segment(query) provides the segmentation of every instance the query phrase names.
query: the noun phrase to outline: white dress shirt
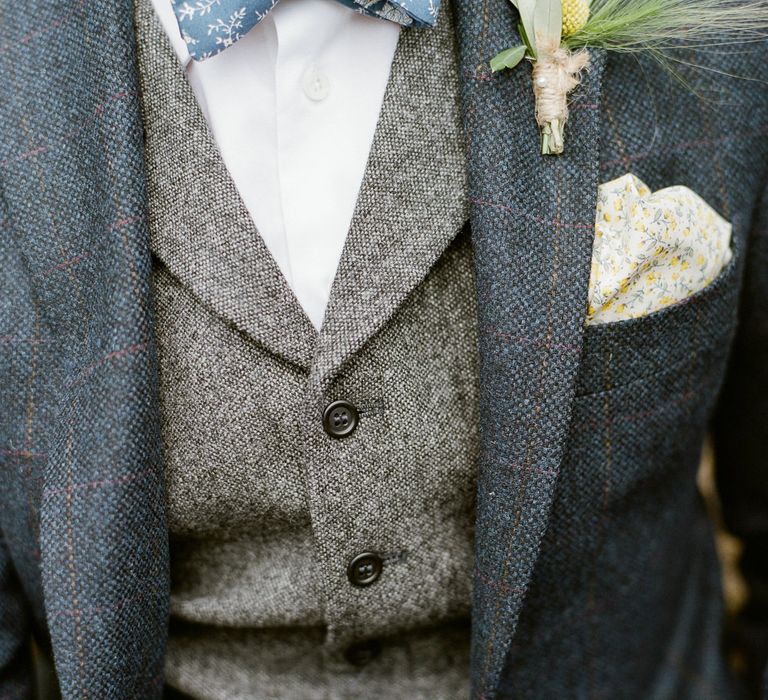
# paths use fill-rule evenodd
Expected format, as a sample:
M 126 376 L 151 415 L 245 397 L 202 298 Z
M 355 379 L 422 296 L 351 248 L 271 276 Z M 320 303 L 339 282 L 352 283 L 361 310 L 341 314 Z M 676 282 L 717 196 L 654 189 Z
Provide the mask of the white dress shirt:
M 192 60 L 181 37 L 170 0 L 153 0 L 155 9 L 173 45 L 227 167 L 255 225 L 290 286 L 315 327 L 320 329 L 331 287 L 351 221 L 383 99 L 401 27 L 395 23 L 362 15 L 333 0 L 283 0 L 247 35 L 221 53 L 200 63 Z

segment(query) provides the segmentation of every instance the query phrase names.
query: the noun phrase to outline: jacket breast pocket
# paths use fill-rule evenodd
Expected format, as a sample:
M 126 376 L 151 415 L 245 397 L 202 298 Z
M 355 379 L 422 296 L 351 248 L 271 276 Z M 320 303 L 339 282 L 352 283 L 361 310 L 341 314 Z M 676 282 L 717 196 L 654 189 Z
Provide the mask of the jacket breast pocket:
M 731 339 L 736 327 L 739 289 L 739 273 L 743 243 L 734 235 L 731 259 L 710 284 L 686 299 L 642 317 L 585 326 L 581 363 L 576 385 L 577 398 L 628 387 L 676 374 L 701 372 L 701 382 L 717 379 L 711 375 L 727 357 Z
M 577 500 L 582 513 L 601 508 L 621 522 L 636 516 L 651 533 L 674 526 L 657 522 L 659 512 L 683 514 L 693 501 L 700 453 L 708 425 L 725 372 L 732 339 L 736 327 L 743 243 L 734 235 L 733 256 L 711 284 L 684 300 L 642 317 L 601 324 L 585 326 L 582 355 L 560 485 L 564 497 Z

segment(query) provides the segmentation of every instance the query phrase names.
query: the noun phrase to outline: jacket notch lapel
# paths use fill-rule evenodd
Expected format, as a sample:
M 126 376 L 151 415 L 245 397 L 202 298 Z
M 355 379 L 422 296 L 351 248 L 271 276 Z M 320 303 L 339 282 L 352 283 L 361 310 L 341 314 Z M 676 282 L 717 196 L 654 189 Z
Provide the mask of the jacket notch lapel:
M 5 155 L 0 170 L 10 240 L 5 242 L 25 262 L 31 294 L 16 310 L 25 320 L 37 314 L 39 359 L 29 378 L 30 409 L 27 428 L 46 459 L 43 469 L 40 512 L 41 571 L 47 621 L 63 698 L 160 697 L 169 599 L 168 550 L 155 371 L 155 351 L 149 293 L 149 251 L 145 209 L 142 136 L 138 108 L 131 2 L 108 0 L 86 8 L 59 2 L 29 2 L 18 8 L 17 26 L 44 27 L 27 45 L 11 46 L 0 57 L 6 95 L 0 101 L 0 151 Z M 16 356 L 7 365 L 21 367 L 26 360 Z M 19 427 L 11 423 L 3 427 L 12 432 Z
M 517 16 L 507 0 L 471 0 L 459 6 L 459 27 L 471 213 L 478 291 L 482 445 L 478 487 L 472 654 L 473 697 L 489 700 L 497 696 L 508 654 L 548 520 L 568 431 L 582 341 L 590 268 L 599 170 L 600 100 L 605 55 L 592 51 L 590 68 L 573 94 L 564 155 L 541 156 L 529 63 L 493 76 L 487 67 L 488 60 L 502 49 L 522 43 L 516 29 Z

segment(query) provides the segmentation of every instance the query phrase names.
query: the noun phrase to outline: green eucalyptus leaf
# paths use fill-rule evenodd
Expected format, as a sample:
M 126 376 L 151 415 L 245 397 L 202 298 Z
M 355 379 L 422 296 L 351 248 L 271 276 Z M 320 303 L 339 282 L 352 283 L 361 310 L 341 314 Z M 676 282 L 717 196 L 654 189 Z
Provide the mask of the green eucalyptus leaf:
M 535 8 L 533 22 L 534 30 L 533 34 L 536 48 L 539 52 L 545 47 L 549 50 L 554 50 L 560 46 L 562 27 L 562 9 L 561 0 L 537 0 Z
M 507 68 L 512 68 L 519 64 L 526 54 L 527 49 L 524 44 L 519 46 L 504 50 L 491 59 L 490 64 L 491 70 L 494 72 Z

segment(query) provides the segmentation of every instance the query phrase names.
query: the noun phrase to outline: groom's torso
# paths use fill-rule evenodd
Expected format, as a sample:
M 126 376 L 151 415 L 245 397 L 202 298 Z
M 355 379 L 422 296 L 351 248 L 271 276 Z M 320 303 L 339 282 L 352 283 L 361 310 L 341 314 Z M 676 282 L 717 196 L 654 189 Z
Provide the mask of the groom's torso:
M 574 93 L 564 155 L 541 158 L 537 136 L 529 65 L 493 77 L 486 66 L 491 55 L 518 42 L 517 18 L 508 0 L 463 0 L 455 5 L 478 318 L 480 467 L 477 474 L 471 673 L 475 698 L 733 696 L 719 643 L 722 616 L 711 530 L 694 485 L 701 445 L 724 375 L 746 265 L 764 247 L 766 220 L 757 221 L 756 235 L 749 235 L 767 173 L 765 91 L 724 74 L 765 78 L 765 47 L 755 43 L 733 52 L 681 56 L 685 62 L 709 63 L 713 71 L 688 71 L 689 92 L 651 61 L 592 51 L 592 68 Z M 5 489 L 0 494 L 0 611 L 17 625 L 3 624 L 0 648 L 3 663 L 33 626 L 40 640 L 50 638 L 65 698 L 159 698 L 162 682 L 170 595 L 165 496 L 174 461 L 190 450 L 160 448 L 174 428 L 162 423 L 157 395 L 157 341 L 183 321 L 169 316 L 167 329 L 155 327 L 154 303 L 187 303 L 190 315 L 209 311 L 218 342 L 233 340 L 221 362 L 241 355 L 242 390 L 261 363 L 273 363 L 274 382 L 295 388 L 292 405 L 315 406 L 282 435 L 295 447 L 297 436 L 307 429 L 309 449 L 324 439 L 318 422 L 329 399 L 359 400 L 365 411 L 351 437 L 330 442 L 315 452 L 326 454 L 332 469 L 305 462 L 306 512 L 331 525 L 335 511 L 312 499 L 324 487 L 323 504 L 355 484 L 337 481 L 353 441 L 381 446 L 376 410 L 408 438 L 425 436 L 430 407 L 371 406 L 351 394 L 367 386 L 375 400 L 391 378 L 357 362 L 357 353 L 373 352 L 390 323 L 408 322 L 406 297 L 427 289 L 434 264 L 445 250 L 461 268 L 459 216 L 455 228 L 433 219 L 431 209 L 404 206 L 390 194 L 392 183 L 371 177 L 360 204 L 356 246 L 368 243 L 380 254 L 348 256 L 328 309 L 327 332 L 314 349 L 296 328 L 296 307 L 283 308 L 287 317 L 260 313 L 276 293 L 250 238 L 248 246 L 202 237 L 196 245 L 218 243 L 203 265 L 191 265 L 185 281 L 158 254 L 157 275 L 167 277 L 167 296 L 153 296 L 143 139 L 131 1 L 13 3 L 13 13 L 0 13 L 0 457 Z M 713 284 L 687 302 L 642 319 L 584 327 L 598 184 L 632 170 L 653 190 L 680 183 L 695 191 L 733 224 L 733 261 Z M 334 565 L 338 597 L 345 602 L 345 563 L 322 533 L 336 532 L 369 547 L 369 536 L 398 531 L 399 524 L 345 531 L 345 523 L 377 520 L 380 494 L 342 502 L 338 528 L 323 528 L 314 550 L 323 564 L 317 570 L 328 592 Z M 422 129 L 414 141 L 433 155 L 436 172 L 454 172 L 439 160 L 443 125 Z M 217 508 L 192 515 L 170 502 L 180 523 L 208 522 L 225 529 Z M 435 170 L 418 185 L 444 189 L 419 201 L 444 200 L 457 184 L 435 176 Z M 392 340 L 413 376 L 430 374 L 408 362 L 415 351 L 403 337 Z M 360 224 L 381 218 L 394 238 L 390 245 Z M 388 567 L 421 585 L 407 558 Z M 242 457 L 255 463 L 256 441 L 242 435 Z M 417 167 L 396 147 L 398 173 Z M 387 567 L 362 597 L 388 586 Z M 405 467 L 394 461 L 388 474 L 362 473 L 375 479 L 395 477 Z M 361 299 L 360 287 L 398 290 Z M 409 227 L 398 227 L 397 212 L 419 216 Z M 193 464 L 209 478 L 211 466 L 195 452 Z M 233 217 L 221 232 L 246 235 Z M 190 196 L 179 205 L 194 214 L 201 204 Z M 293 415 L 279 405 L 275 425 Z M 226 293 L 238 268 L 237 294 Z
M 137 33 L 145 130 L 162 425 L 171 550 L 171 631 L 166 668 L 167 681 L 178 688 L 204 697 L 356 698 L 369 693 L 412 698 L 463 698 L 469 694 L 469 626 L 478 422 L 475 299 L 453 23 L 446 11 L 437 30 L 402 34 L 364 180 L 322 331 L 315 332 L 253 225 L 149 2 L 138 2 Z M 360 567 L 382 565 L 366 586 L 347 570 L 355 557 L 368 552 L 376 556 Z M 328 405 L 344 400 L 351 404 L 326 414 Z

